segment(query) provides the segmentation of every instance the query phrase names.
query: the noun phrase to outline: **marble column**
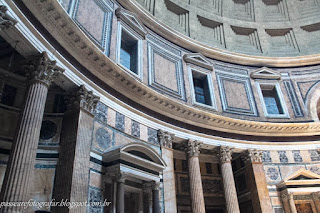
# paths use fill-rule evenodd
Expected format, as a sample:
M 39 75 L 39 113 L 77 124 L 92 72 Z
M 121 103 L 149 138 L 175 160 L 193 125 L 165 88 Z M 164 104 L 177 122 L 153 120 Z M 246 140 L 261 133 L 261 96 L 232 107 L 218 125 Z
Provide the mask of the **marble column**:
M 188 164 L 190 187 L 191 204 L 192 208 L 192 213 L 205 213 L 205 205 L 203 192 L 202 183 L 201 173 L 200 171 L 199 158 L 200 150 L 202 143 L 197 141 L 188 140 L 186 146 L 186 150 L 188 157 Z
M 221 170 L 223 181 L 224 191 L 226 203 L 227 211 L 229 213 L 240 213 L 237 195 L 232 168 L 231 162 L 233 149 L 229 147 L 221 146 L 219 152 L 220 161 L 221 165 Z
M 15 20 L 7 14 L 7 12 L 8 8 L 6 6 L 2 5 L 0 5 L 0 31 L 5 30 L 13 26 L 18 22 Z
M 125 211 L 125 197 L 124 193 L 125 193 L 124 189 L 125 181 L 127 177 L 127 174 L 122 172 L 118 172 L 116 179 L 117 185 L 117 198 L 116 203 L 117 201 L 116 208 L 116 213 L 124 213 Z
M 320 192 L 314 192 L 313 194 L 312 192 L 312 197 L 318 213 L 319 211 L 320 213 Z
M 258 150 L 250 149 L 244 152 L 241 157 L 245 164 L 246 177 L 249 191 L 250 191 L 251 197 L 254 213 L 258 213 L 271 212 L 273 211 L 269 195 L 269 191 L 267 187 L 267 183 L 263 166 L 262 161 L 262 151 Z
M 293 193 L 288 193 L 289 204 L 291 212 L 292 213 L 297 213 L 296 207 L 294 202 Z
M 150 182 L 147 182 L 143 184 L 144 201 L 144 212 L 147 213 L 152 213 L 152 210 L 153 206 L 152 208 L 153 203 L 152 194 L 152 186 Z
M 160 183 L 156 182 L 153 182 L 152 185 L 152 197 L 153 203 L 152 207 L 153 211 L 151 212 L 156 213 L 160 213 L 160 203 L 159 205 L 160 200 L 159 197 Z
M 291 212 L 289 204 L 289 198 L 288 194 L 284 193 L 286 194 L 281 194 L 281 199 L 284 211 L 284 212 L 289 213 Z
M 158 136 L 161 147 L 162 155 L 163 160 L 166 162 L 167 166 L 164 170 L 163 173 L 163 181 L 164 199 L 164 203 L 165 213 L 168 213 L 177 212 L 176 195 L 175 177 L 174 170 L 174 163 L 172 146 L 172 142 L 174 135 L 167 132 L 165 132 L 161 130 L 158 131 Z
M 0 196 L 0 200 L 10 202 L 28 201 L 30 181 L 30 177 L 33 172 L 35 161 L 40 132 L 44 111 L 48 90 L 53 79 L 59 74 L 63 72 L 62 68 L 57 67 L 55 61 L 51 61 L 45 52 L 26 61 L 25 69 L 28 75 L 30 84 L 27 92 L 24 106 L 21 112 L 20 124 L 12 146 Z M 21 207 L 3 207 L 0 212 L 10 213 L 13 212 L 21 212 L 26 211 Z
M 80 86 L 77 90 L 73 92 L 68 96 L 66 96 L 66 103 L 67 109 L 64 114 L 62 128 L 60 143 L 60 151 L 56 171 L 53 193 L 53 197 L 56 201 L 67 200 L 71 202 L 84 202 L 88 200 L 89 177 L 90 161 L 90 152 L 93 127 L 93 118 L 94 120 L 93 112 L 100 98 L 92 94 L 92 91 L 88 91 L 84 86 Z M 52 207 L 53 212 L 62 213 L 85 213 L 88 208 L 85 206 L 81 206 L 74 208 L 61 207 Z

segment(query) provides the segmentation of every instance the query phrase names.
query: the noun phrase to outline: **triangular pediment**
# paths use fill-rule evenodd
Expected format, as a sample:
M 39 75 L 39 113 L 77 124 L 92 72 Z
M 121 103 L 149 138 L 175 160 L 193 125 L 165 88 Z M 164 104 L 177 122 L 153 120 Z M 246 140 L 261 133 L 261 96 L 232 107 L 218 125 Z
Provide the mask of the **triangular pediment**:
M 211 62 L 210 63 L 206 57 L 199 53 L 191 53 L 189 54 L 185 54 L 183 57 L 184 61 L 188 63 L 194 64 L 208 69 L 213 70 L 213 64 Z
M 119 19 L 123 21 L 138 33 L 145 38 L 146 34 L 147 34 L 147 30 L 140 20 L 139 20 L 135 14 L 129 11 L 122 8 L 118 8 L 116 11 L 116 15 L 118 18 Z
M 320 180 L 320 175 L 317 174 L 302 168 L 302 169 L 299 170 L 292 174 L 283 180 L 286 181 L 296 180 L 307 179 L 316 179 Z
M 281 74 L 278 72 L 270 69 L 266 67 L 263 67 L 255 71 L 251 72 L 250 76 L 252 77 L 250 78 L 257 79 L 277 79 L 275 80 L 281 79 Z
M 279 188 L 286 186 L 292 185 L 299 186 L 314 184 L 319 184 L 320 182 L 320 175 L 317 174 L 303 168 L 300 169 L 287 177 L 281 181 L 278 185 Z

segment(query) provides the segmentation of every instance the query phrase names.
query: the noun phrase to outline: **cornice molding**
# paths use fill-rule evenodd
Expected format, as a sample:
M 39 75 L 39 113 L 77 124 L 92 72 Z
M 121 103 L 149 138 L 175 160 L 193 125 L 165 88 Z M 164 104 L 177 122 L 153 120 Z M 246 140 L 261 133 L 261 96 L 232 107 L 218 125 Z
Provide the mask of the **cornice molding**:
M 232 133 L 250 135 L 264 136 L 268 135 L 279 136 L 309 136 L 318 135 L 320 131 L 320 123 L 268 123 L 242 120 L 225 117 L 188 106 L 183 103 L 172 99 L 153 90 L 139 81 L 135 79 L 101 52 L 88 38 L 72 20 L 56 0 L 49 0 L 45 1 L 37 0 L 33 1 L 23 0 L 24 3 L 34 15 L 51 34 L 69 53 L 94 75 L 116 90 L 132 100 L 156 112 L 176 120 L 203 128 Z
M 158 34 L 172 42 L 187 49 L 200 53 L 207 57 L 232 63 L 240 64 L 245 65 L 260 66 L 275 67 L 294 67 L 312 65 L 319 64 L 320 58 L 320 54 L 316 54 L 303 56 L 291 57 L 272 57 L 254 56 L 237 53 L 219 49 L 208 46 L 189 37 L 169 27 L 158 20 L 134 0 L 118 0 L 119 3 L 127 9 L 135 13 L 146 26 Z

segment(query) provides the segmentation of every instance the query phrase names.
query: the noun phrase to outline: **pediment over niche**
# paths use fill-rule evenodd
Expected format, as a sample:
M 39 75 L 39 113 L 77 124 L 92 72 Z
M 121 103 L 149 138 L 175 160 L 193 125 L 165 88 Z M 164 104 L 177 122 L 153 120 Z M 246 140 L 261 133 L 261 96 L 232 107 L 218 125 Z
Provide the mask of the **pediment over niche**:
M 116 15 L 118 18 L 119 19 L 123 21 L 133 29 L 144 38 L 145 38 L 146 34 L 147 34 L 147 30 L 143 24 L 137 17 L 135 14 L 129 11 L 122 8 L 118 8 L 116 11 Z
M 301 169 L 295 172 L 284 179 L 278 184 L 277 185 L 278 188 L 282 188 L 282 187 L 286 186 L 290 187 L 290 185 L 299 186 L 299 185 L 302 187 L 306 185 L 316 185 L 320 184 L 320 175 L 317 174 L 302 168 Z
M 185 62 L 197 65 L 201 67 L 208 68 L 206 69 L 213 70 L 213 65 L 212 63 L 208 61 L 206 57 L 199 53 L 191 53 L 189 54 L 184 54 L 183 58 Z
M 257 79 L 272 79 L 277 80 L 281 79 L 281 75 L 280 72 L 275 71 L 270 69 L 266 67 L 263 67 L 255 71 L 251 72 L 250 76 L 252 77 L 250 78 Z

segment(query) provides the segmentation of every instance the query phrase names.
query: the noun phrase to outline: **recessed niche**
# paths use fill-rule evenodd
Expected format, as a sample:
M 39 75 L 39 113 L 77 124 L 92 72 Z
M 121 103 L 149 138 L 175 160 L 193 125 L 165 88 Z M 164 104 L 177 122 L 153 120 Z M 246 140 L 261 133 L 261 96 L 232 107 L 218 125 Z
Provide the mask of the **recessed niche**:
M 233 29 L 234 35 L 234 42 L 232 46 L 235 51 L 243 52 L 245 53 L 255 51 L 253 52 L 261 53 L 261 47 L 259 37 L 257 31 L 257 29 L 247 28 L 238 27 L 234 26 L 231 26 L 232 31 Z
M 233 18 L 249 21 L 254 21 L 254 13 L 253 0 L 233 0 L 233 6 L 231 14 L 232 14 Z
M 269 53 L 276 56 L 280 55 L 296 55 L 300 52 L 293 30 L 290 28 L 286 29 L 267 29 L 265 30 L 269 37 L 268 42 L 269 40 Z
M 200 24 L 200 27 L 198 35 L 199 39 L 203 41 L 205 43 L 209 45 L 216 46 L 224 47 L 225 49 L 225 41 L 224 37 L 223 24 L 219 22 L 214 21 L 200 16 L 197 16 Z
M 320 35 L 320 23 L 317 23 L 313 24 L 300 27 L 304 30 L 307 38 L 311 38 L 309 39 L 308 40 L 308 46 L 307 44 L 310 53 L 319 53 L 320 49 L 320 39 L 319 41 Z
M 165 4 L 167 8 L 167 10 L 164 16 L 165 19 L 172 28 L 178 30 L 183 33 L 189 36 L 190 32 L 189 31 L 190 26 L 189 25 L 189 12 L 183 8 L 174 3 L 169 0 L 165 0 Z
M 263 0 L 264 6 L 263 10 L 262 10 L 264 14 L 264 21 L 284 21 L 289 20 L 289 16 L 287 4 L 286 0 Z

